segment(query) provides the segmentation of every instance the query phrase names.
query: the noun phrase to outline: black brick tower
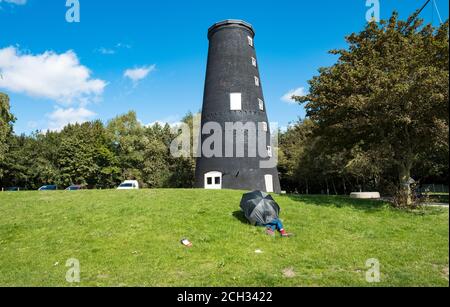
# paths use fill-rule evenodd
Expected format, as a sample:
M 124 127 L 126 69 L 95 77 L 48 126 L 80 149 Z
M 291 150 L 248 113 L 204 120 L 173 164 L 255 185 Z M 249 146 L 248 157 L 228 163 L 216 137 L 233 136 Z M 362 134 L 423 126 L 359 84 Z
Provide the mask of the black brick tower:
M 236 130 L 235 135 L 244 134 L 245 146 L 245 157 L 236 157 L 236 148 L 233 157 L 227 157 L 225 149 L 230 142 L 225 140 L 226 128 L 224 123 L 254 123 L 256 127 L 262 126 L 257 135 L 262 133 L 268 147 L 260 146 L 266 150 L 269 157 L 274 154 L 270 140 L 270 131 L 254 43 L 255 32 L 252 26 L 244 21 L 236 20 L 227 20 L 215 24 L 208 30 L 209 48 L 202 116 L 202 129 L 207 122 L 216 122 L 220 124 L 223 131 L 222 144 L 223 157 L 201 157 L 197 159 L 196 176 L 196 187 L 210 189 L 225 189 L 258 190 L 277 193 L 281 192 L 277 168 L 273 166 L 269 168 L 261 168 L 260 162 L 271 158 L 261 158 L 256 145 L 256 157 L 248 154 L 247 148 L 249 140 L 248 133 L 243 130 Z M 202 135 L 202 144 L 211 135 Z M 233 147 L 237 147 L 235 138 Z M 249 146 L 254 148 L 255 144 Z

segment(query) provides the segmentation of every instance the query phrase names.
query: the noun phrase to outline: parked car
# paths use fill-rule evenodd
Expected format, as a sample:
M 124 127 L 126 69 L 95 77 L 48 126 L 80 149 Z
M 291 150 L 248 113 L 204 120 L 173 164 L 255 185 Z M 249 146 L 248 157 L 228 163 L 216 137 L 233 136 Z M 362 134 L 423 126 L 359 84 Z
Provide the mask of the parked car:
M 139 185 L 138 181 L 134 180 L 128 180 L 126 181 L 125 181 L 116 189 L 121 190 L 128 190 L 139 189 Z
M 80 185 L 72 185 L 68 187 L 64 190 L 69 191 L 75 191 L 84 189 L 84 187 Z
M 57 186 L 55 185 L 46 185 L 41 187 L 37 190 L 40 191 L 55 191 L 57 190 Z

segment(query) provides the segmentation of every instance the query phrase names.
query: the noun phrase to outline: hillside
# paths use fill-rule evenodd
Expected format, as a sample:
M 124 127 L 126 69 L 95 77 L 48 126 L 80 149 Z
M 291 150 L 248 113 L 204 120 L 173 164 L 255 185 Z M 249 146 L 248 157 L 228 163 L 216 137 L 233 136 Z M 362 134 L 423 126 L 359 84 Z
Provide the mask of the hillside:
M 262 229 L 245 224 L 239 211 L 241 191 L 168 190 L 151 190 L 129 191 L 103 190 L 105 191 L 0 193 L 0 286 L 72 286 L 65 281 L 67 259 L 76 257 L 81 263 L 81 286 L 370 286 L 365 280 L 367 258 L 378 258 L 381 264 L 381 286 L 433 285 L 448 286 L 449 224 L 448 210 L 439 208 L 408 212 L 394 210 L 379 202 L 356 201 L 341 197 L 309 196 L 277 196 L 286 228 L 297 236 L 288 239 L 267 237 Z M 195 245 L 190 249 L 182 246 L 179 241 L 187 236 Z

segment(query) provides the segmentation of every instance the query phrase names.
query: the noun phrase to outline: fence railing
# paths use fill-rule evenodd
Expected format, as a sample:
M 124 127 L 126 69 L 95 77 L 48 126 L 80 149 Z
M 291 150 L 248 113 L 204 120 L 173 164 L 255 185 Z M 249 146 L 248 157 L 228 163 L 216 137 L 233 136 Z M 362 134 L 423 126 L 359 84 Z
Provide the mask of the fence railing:
M 423 193 L 449 193 L 449 186 L 444 184 L 424 184 L 417 188 L 418 192 Z

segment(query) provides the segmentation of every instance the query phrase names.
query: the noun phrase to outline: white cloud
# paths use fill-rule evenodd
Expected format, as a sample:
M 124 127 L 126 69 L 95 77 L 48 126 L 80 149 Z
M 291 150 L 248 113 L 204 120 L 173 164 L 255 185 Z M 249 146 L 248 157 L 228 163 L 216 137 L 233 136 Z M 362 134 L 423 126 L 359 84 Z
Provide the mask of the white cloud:
M 167 123 L 171 128 L 176 127 L 180 125 L 181 123 L 181 117 L 177 115 L 173 115 L 175 116 L 170 116 L 164 119 L 155 121 L 149 124 L 148 124 L 144 126 L 151 127 L 157 124 L 164 127 Z
M 114 47 L 119 48 L 131 49 L 133 47 L 129 44 L 121 43 L 119 43 Z
M 145 66 L 133 69 L 127 69 L 124 73 L 124 77 L 128 78 L 134 82 L 135 83 L 146 78 L 149 74 L 150 73 L 156 70 L 156 65 L 148 65 L 150 66 Z
M 122 43 L 117 43 L 114 47 L 110 48 L 102 47 L 98 48 L 93 51 L 104 55 L 113 55 L 119 52 L 121 48 L 122 49 L 130 49 L 132 48 L 131 45 Z
M 112 55 L 116 53 L 116 51 L 115 50 L 102 47 L 96 50 L 96 51 L 104 55 Z
M 307 92 L 304 87 L 299 87 L 301 88 L 293 89 L 288 92 L 282 97 L 281 98 L 282 101 L 293 104 L 298 102 L 291 98 L 294 96 L 303 96 L 307 95 Z
M 59 107 L 57 107 L 53 113 L 47 115 L 49 122 L 48 130 L 55 131 L 59 131 L 63 129 L 66 125 L 78 123 L 81 124 L 90 120 L 97 114 L 83 107 L 77 108 L 68 108 L 64 109 Z
M 25 5 L 27 2 L 27 0 L 0 0 L 0 3 L 4 2 L 5 3 L 9 3 L 19 5 Z
M 0 71 L 2 75 L 0 79 L 0 88 L 8 90 L 12 92 L 21 93 L 34 97 L 50 99 L 60 103 L 66 104 L 79 103 L 85 104 L 97 98 L 102 94 L 107 83 L 103 80 L 91 78 L 91 71 L 86 67 L 80 64 L 78 57 L 73 51 L 67 51 L 66 53 L 60 54 L 50 51 L 35 55 L 31 54 L 23 54 L 15 47 L 11 46 L 0 50 Z

